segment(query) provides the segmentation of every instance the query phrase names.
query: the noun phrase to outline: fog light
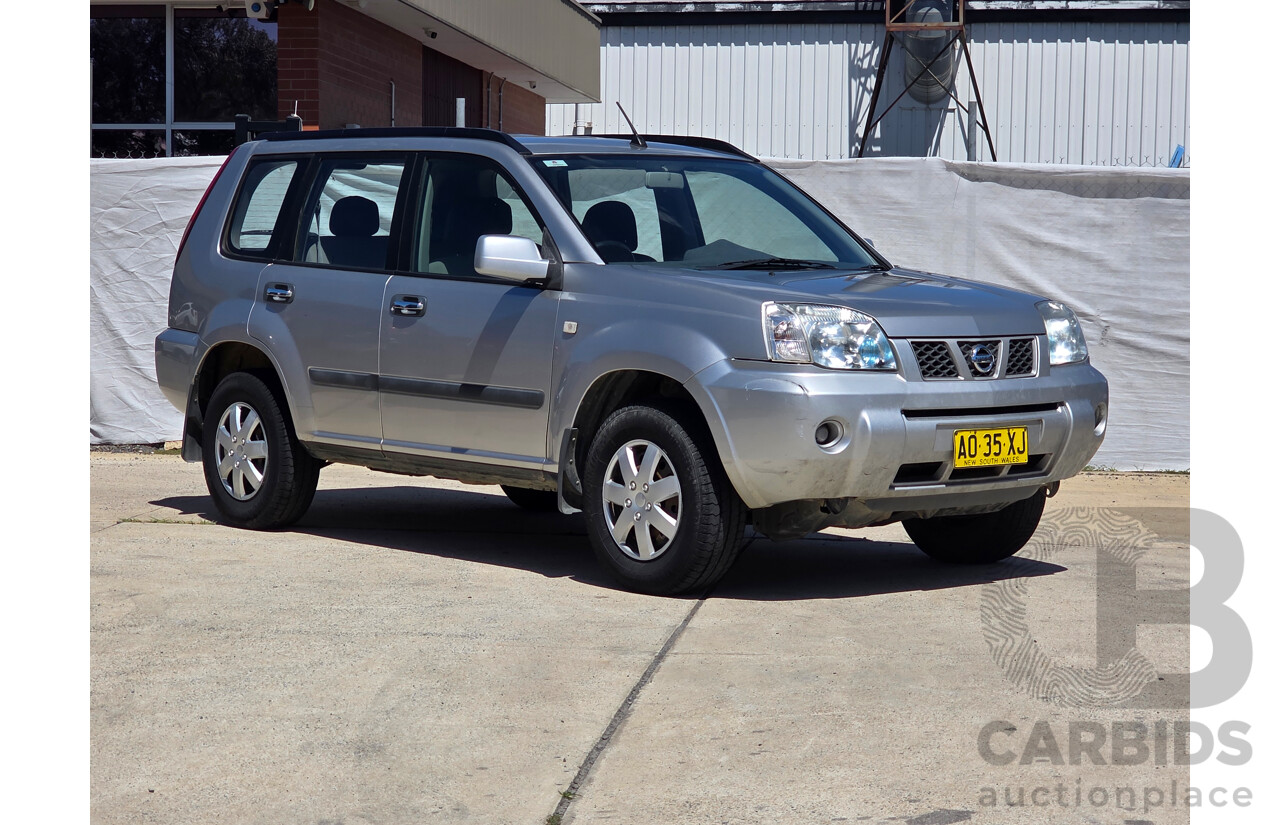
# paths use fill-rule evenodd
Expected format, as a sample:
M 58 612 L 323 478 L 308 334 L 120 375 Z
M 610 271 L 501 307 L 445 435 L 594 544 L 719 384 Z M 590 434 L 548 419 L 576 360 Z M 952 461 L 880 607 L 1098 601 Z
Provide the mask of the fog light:
M 1106 428 L 1108 408 L 1106 402 L 1101 402 L 1095 408 L 1095 428 L 1094 432 L 1096 436 L 1102 436 Z
M 843 434 L 843 429 L 837 421 L 829 420 L 820 424 L 815 431 L 815 440 L 819 447 L 829 448 L 835 445 L 841 438 Z

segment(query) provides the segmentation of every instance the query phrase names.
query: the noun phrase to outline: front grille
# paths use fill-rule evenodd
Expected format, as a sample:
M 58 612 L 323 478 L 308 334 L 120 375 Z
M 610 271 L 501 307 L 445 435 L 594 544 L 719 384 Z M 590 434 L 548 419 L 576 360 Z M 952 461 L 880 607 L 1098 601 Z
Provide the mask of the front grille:
M 947 344 L 942 341 L 912 341 L 912 347 L 923 378 L 930 379 L 959 378 L 959 372 L 951 356 Z
M 1027 336 L 1015 338 L 1003 338 L 960 340 L 925 339 L 908 341 L 923 380 L 990 380 L 1000 378 L 1033 378 L 1037 371 L 1036 338 Z
M 1034 338 L 1019 338 L 1010 340 L 1008 362 L 1005 373 L 1006 376 L 1025 376 L 1030 375 L 1034 372 L 1035 360 Z
M 986 341 L 962 341 L 958 343 L 970 374 L 975 378 L 983 379 L 994 378 L 998 372 L 1000 353 L 1000 340 L 988 340 Z M 986 368 L 984 369 L 975 364 L 974 355 L 981 352 L 986 359 L 981 362 Z

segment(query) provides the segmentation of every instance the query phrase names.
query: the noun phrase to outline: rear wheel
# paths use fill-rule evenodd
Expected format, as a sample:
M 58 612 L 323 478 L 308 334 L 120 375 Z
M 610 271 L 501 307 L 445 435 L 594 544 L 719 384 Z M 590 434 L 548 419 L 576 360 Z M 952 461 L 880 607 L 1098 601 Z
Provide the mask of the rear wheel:
M 558 512 L 558 496 L 557 491 L 539 490 L 502 485 L 501 488 L 505 495 L 515 504 L 524 509 L 537 512 Z
M 742 543 L 747 511 L 721 469 L 713 448 L 682 422 L 686 415 L 674 407 L 632 406 L 617 410 L 606 419 L 588 449 L 585 471 L 584 508 L 592 547 L 601 563 L 623 587 L 641 592 L 670 595 L 707 587 L 719 580 L 734 562 Z
M 205 418 L 203 436 L 203 464 L 206 483 L 215 506 L 224 522 L 237 526 L 259 529 L 283 527 L 295 522 L 306 511 L 315 493 L 321 463 L 308 454 L 298 441 L 277 397 L 261 379 L 248 373 L 233 373 L 225 378 L 214 391 Z
M 902 524 L 918 548 L 934 559 L 948 563 L 975 564 L 993 563 L 1012 556 L 1025 546 L 1037 529 L 1045 504 L 1046 492 L 1042 488 L 1032 497 L 1009 505 L 995 512 L 975 515 L 944 516 L 925 519 L 906 519 Z

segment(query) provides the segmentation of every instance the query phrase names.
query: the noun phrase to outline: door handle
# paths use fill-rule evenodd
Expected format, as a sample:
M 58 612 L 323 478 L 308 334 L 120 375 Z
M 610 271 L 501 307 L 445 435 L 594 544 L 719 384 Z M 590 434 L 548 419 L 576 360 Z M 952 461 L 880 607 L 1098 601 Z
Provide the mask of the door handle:
M 271 302 L 282 303 L 289 303 L 293 300 L 294 294 L 291 284 L 279 283 L 267 285 L 265 292 L 265 299 Z
M 391 303 L 391 313 L 394 315 L 419 317 L 424 315 L 425 311 L 425 303 L 419 296 L 397 296 Z

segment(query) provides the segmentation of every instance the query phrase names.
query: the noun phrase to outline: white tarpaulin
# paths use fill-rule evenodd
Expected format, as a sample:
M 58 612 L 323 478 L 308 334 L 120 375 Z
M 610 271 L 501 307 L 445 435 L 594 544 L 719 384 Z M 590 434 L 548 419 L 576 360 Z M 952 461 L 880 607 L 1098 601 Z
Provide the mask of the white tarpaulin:
M 1084 324 L 1094 362 L 1110 380 L 1112 411 L 1107 440 L 1094 463 L 1124 469 L 1188 469 L 1189 463 L 1189 171 L 966 163 L 930 159 L 885 159 L 769 162 L 867 237 L 895 264 L 1007 285 L 1064 301 L 1076 309 Z M 166 325 L 168 284 L 176 248 L 188 219 L 223 158 L 91 161 L 91 443 L 153 443 L 180 438 L 182 418 L 155 386 L 153 339 Z
M 165 398 L 157 387 L 154 360 L 154 338 L 166 328 L 169 284 L 177 248 L 190 216 L 224 158 L 218 157 L 135 160 L 91 160 L 90 313 L 91 366 L 90 443 L 154 443 L 181 438 L 183 416 Z

